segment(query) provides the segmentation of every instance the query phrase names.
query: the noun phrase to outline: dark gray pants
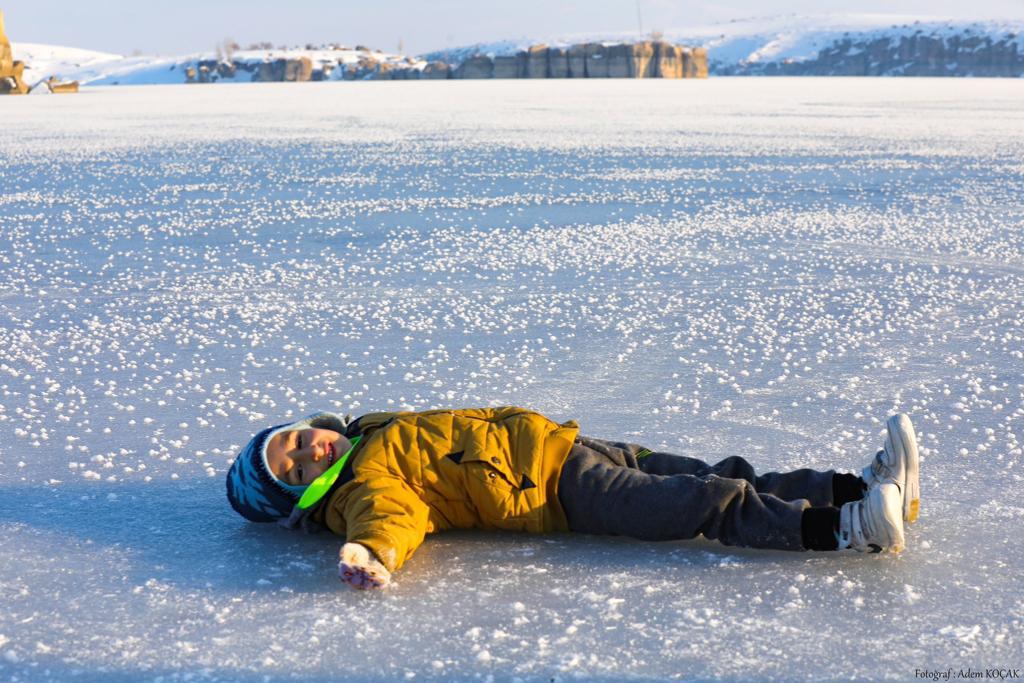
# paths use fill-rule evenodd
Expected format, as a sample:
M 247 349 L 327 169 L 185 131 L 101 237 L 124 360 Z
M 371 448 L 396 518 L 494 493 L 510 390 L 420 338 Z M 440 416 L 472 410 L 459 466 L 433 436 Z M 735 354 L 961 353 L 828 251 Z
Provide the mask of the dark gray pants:
M 647 451 L 639 445 L 581 437 L 577 439 L 560 474 L 558 496 L 573 532 L 622 535 L 645 540 L 678 540 L 694 538 L 700 534 L 728 545 L 791 550 L 803 550 L 801 539 L 801 515 L 806 507 L 832 505 L 832 471 L 822 472 L 807 469 L 758 475 L 747 461 L 735 455 L 712 465 L 693 458 L 658 452 L 642 455 Z

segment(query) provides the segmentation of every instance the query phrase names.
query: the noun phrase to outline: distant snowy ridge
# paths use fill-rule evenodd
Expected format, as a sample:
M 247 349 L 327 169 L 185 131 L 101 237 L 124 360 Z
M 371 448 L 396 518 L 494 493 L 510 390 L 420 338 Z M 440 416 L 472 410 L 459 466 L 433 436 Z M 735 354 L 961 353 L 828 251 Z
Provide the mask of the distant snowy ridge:
M 16 58 L 26 63 L 26 80 L 31 84 L 38 83 L 53 75 L 65 80 L 76 80 L 84 85 L 167 84 L 186 83 L 186 70 L 206 63 L 215 68 L 218 60 L 214 52 L 172 57 L 138 56 L 126 57 L 121 55 L 64 47 L 27 43 L 13 43 L 12 48 Z M 415 58 L 369 50 L 326 46 L 321 49 L 270 49 L 240 50 L 232 54 L 231 61 L 246 68 L 228 77 L 216 73 L 212 78 L 225 82 L 253 81 L 252 74 L 259 72 L 259 66 L 280 61 L 309 59 L 314 70 L 326 75 L 325 80 L 337 80 L 354 77 L 358 73 L 361 77 L 400 65 L 406 69 L 424 70 L 428 63 Z
M 993 76 L 1024 77 L 1024 19 L 975 21 L 895 15 L 787 15 L 742 20 L 661 31 L 661 38 L 674 44 L 706 48 L 711 75 Z M 207 64 L 213 81 L 232 82 L 259 80 L 260 64 L 307 58 L 312 62 L 313 80 L 366 79 L 384 77 L 446 77 L 443 72 L 431 72 L 430 62 L 446 62 L 454 67 L 476 55 L 509 56 L 540 43 L 555 47 L 588 42 L 617 43 L 650 40 L 652 35 L 633 32 L 605 34 L 565 34 L 537 39 L 524 38 L 477 44 L 431 52 L 418 57 L 347 48 L 240 50 L 230 59 L 244 68 L 217 73 L 217 58 L 213 52 L 174 57 L 126 56 L 64 47 L 25 43 L 13 43 L 14 57 L 26 63 L 25 81 L 35 85 L 52 75 L 64 80 L 77 80 L 84 85 L 185 83 L 187 68 Z
M 31 43 L 15 43 L 11 45 L 15 58 L 25 63 L 24 79 L 28 84 L 33 86 L 52 76 L 76 78 L 80 75 L 103 71 L 121 65 L 127 59 L 120 55 L 74 48 Z
M 676 44 L 707 48 L 710 73 L 718 75 L 877 75 L 1024 76 L 1024 20 L 974 21 L 895 15 L 787 15 L 743 20 L 661 31 L 661 38 Z M 422 58 L 458 64 L 476 54 L 495 56 L 514 54 L 534 44 L 560 46 L 583 42 L 629 42 L 651 38 L 637 31 L 608 34 L 569 34 L 537 39 L 521 39 L 477 44 L 427 53 Z

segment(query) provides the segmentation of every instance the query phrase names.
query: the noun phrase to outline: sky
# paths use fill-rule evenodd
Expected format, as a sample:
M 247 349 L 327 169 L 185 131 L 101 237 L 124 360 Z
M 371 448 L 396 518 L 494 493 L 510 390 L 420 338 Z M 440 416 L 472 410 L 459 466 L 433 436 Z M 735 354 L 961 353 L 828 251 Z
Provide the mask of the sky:
M 672 0 L 527 0 L 488 2 L 477 0 L 388 0 L 383 2 L 339 0 L 293 0 L 289 2 L 258 0 L 96 0 L 88 4 L 79 0 L 0 0 L 10 40 L 69 46 L 125 54 L 136 53 L 174 55 L 211 50 L 229 37 L 243 46 L 266 40 L 276 46 L 331 43 L 354 44 L 411 54 L 481 42 L 528 37 L 544 38 L 564 34 L 663 30 L 749 17 L 795 13 L 877 13 L 965 19 L 1024 18 L 1024 0 L 863 0 L 728 0 L 718 3 Z

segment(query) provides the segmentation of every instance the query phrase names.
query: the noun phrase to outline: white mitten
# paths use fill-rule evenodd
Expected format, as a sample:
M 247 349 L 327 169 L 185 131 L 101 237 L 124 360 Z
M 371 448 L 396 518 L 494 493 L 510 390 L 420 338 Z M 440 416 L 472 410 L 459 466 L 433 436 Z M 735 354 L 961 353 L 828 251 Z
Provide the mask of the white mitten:
M 376 559 L 369 549 L 359 543 L 345 543 L 340 550 L 339 576 L 342 581 L 358 589 L 377 588 L 384 588 L 390 583 L 390 573 L 385 566 Z

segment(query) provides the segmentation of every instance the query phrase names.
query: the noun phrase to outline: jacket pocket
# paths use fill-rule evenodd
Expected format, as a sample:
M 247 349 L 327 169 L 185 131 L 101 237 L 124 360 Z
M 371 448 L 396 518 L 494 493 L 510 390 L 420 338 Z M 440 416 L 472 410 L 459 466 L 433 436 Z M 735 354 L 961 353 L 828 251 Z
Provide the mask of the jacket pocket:
M 503 528 L 502 521 L 517 515 L 516 494 L 518 490 L 514 476 L 507 462 L 499 456 L 480 452 L 475 453 L 464 452 L 459 466 L 465 474 L 466 492 L 478 515 L 482 527 Z

